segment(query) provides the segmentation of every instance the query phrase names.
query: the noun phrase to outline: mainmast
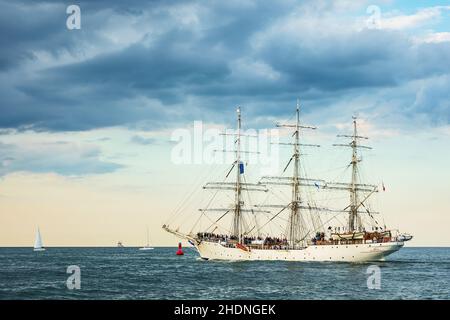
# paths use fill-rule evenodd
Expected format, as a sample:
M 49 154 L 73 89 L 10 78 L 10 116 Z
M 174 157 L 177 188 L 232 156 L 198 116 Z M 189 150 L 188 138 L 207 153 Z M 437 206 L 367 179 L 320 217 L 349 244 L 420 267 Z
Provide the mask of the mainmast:
M 303 125 L 300 124 L 300 107 L 299 102 L 297 99 L 296 112 L 296 122 L 293 124 L 277 124 L 277 127 L 283 127 L 292 128 L 295 130 L 293 134 L 294 140 L 292 143 L 278 143 L 281 145 L 293 145 L 293 153 L 283 172 L 284 173 L 293 160 L 293 173 L 291 177 L 273 176 L 268 176 L 262 177 L 261 181 L 265 184 L 280 185 L 289 185 L 292 189 L 292 193 L 291 202 L 285 206 L 273 205 L 265 205 L 264 207 L 279 207 L 283 208 L 280 212 L 287 208 L 290 208 L 290 213 L 287 228 L 287 241 L 292 248 L 298 245 L 302 239 L 301 230 L 302 224 L 301 209 L 311 209 L 310 207 L 302 206 L 301 203 L 302 203 L 300 186 L 311 187 L 317 186 L 312 182 L 317 181 L 322 181 L 317 179 L 300 178 L 300 146 L 313 147 L 320 147 L 319 145 L 313 144 L 304 144 L 300 143 L 300 129 L 316 129 L 316 127 Z

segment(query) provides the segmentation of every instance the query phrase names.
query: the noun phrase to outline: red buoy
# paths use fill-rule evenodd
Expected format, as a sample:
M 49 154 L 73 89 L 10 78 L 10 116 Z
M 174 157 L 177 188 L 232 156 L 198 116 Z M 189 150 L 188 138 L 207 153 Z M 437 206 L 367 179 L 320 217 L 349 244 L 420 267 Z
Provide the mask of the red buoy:
M 176 253 L 176 255 L 184 255 L 184 251 L 183 253 L 181 242 L 178 244 L 178 249 Z

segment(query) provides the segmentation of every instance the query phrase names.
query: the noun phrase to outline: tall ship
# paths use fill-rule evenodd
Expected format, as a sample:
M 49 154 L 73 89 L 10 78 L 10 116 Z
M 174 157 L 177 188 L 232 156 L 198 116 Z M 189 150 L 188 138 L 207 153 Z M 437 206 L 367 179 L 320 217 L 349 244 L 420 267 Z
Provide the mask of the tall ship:
M 195 225 L 187 232 L 181 230 L 180 226 L 173 227 L 170 221 L 163 225 L 164 230 L 190 242 L 197 250 L 201 258 L 207 260 L 235 260 L 304 261 L 329 261 L 358 262 L 382 260 L 387 256 L 401 249 L 406 241 L 411 240 L 412 236 L 387 227 L 381 224 L 376 212 L 371 209 L 369 199 L 379 191 L 377 185 L 368 184 L 360 179 L 360 164 L 362 160 L 358 150 L 371 148 L 360 143 L 369 138 L 359 135 L 357 119 L 353 116 L 352 133 L 338 136 L 347 139 L 348 143 L 338 143 L 333 146 L 348 148 L 350 161 L 346 166 L 350 174 L 348 181 L 328 181 L 309 177 L 301 161 L 306 148 L 314 148 L 320 145 L 302 143 L 301 132 L 317 128 L 300 123 L 300 107 L 297 101 L 294 123 L 277 124 L 277 127 L 290 131 L 292 141 L 278 143 L 293 149 L 284 169 L 279 176 L 263 176 L 257 181 L 247 183 L 244 156 L 250 152 L 242 149 L 242 138 L 247 136 L 241 132 L 241 109 L 237 108 L 237 131 L 232 134 L 234 139 L 234 149 L 225 151 L 233 151 L 235 158 L 223 181 L 206 183 L 202 189 L 215 190 L 206 208 L 199 209 L 201 216 L 197 219 L 194 215 Z M 344 209 L 318 205 L 314 195 L 320 192 L 345 193 L 348 200 Z M 277 188 L 288 190 L 289 197 L 276 197 L 282 203 L 267 204 L 269 197 L 259 203 L 253 204 L 253 193 L 278 195 Z M 215 199 L 218 192 L 229 192 L 228 199 L 234 199 L 231 205 L 225 207 L 217 206 Z M 204 216 L 210 223 L 202 230 L 195 230 L 198 220 Z M 278 226 L 279 231 L 274 233 L 272 226 Z M 224 227 L 219 224 L 227 219 Z

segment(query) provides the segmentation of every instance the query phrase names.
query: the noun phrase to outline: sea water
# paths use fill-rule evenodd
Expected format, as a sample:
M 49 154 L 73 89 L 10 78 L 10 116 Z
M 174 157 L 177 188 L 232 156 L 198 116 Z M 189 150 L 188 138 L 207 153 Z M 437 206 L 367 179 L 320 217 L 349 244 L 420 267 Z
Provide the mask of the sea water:
M 33 252 L 32 248 L 0 248 L 0 299 L 450 299 L 450 248 L 404 248 L 388 257 L 385 262 L 354 263 L 281 262 L 234 262 L 201 260 L 194 248 L 185 248 L 185 256 L 175 256 L 177 248 L 157 248 L 147 251 L 140 251 L 136 248 L 49 248 L 44 252 Z M 379 286 L 370 285 L 373 270 L 378 270 L 377 279 Z M 79 283 L 79 289 L 66 283 L 69 277 Z M 73 270 L 79 270 L 76 275 Z

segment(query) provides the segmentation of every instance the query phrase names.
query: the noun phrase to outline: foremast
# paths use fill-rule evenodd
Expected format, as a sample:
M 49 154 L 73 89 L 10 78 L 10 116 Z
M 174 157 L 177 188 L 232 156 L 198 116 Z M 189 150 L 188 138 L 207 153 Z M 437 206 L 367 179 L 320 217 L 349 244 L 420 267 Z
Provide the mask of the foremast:
M 241 197 L 241 172 L 243 168 L 241 162 L 241 118 L 241 114 L 240 107 L 238 107 L 236 113 L 237 111 L 237 124 L 236 147 L 236 158 L 235 160 L 236 178 L 235 201 L 233 222 L 232 235 L 238 238 L 240 243 L 242 241 L 242 229 L 241 204 L 242 206 Z
M 293 175 L 292 198 L 291 213 L 289 219 L 288 227 L 289 231 L 288 242 L 293 248 L 295 244 L 295 239 L 299 239 L 299 234 L 300 216 L 299 207 L 301 202 L 299 186 L 299 168 L 300 164 L 299 157 L 300 159 L 299 144 L 299 131 L 300 127 L 299 118 L 299 103 L 297 100 L 296 111 L 296 120 L 294 138 L 293 148 L 294 150 L 293 154 L 294 162 Z
M 247 235 L 248 230 L 245 230 L 243 216 L 243 212 L 250 212 L 254 213 L 259 212 L 263 212 L 262 210 L 252 209 L 248 210 L 244 208 L 244 202 L 242 198 L 242 191 L 253 191 L 268 192 L 264 185 L 242 182 L 242 177 L 244 173 L 244 164 L 242 160 L 242 153 L 251 153 L 251 151 L 245 151 L 241 150 L 241 138 L 244 136 L 256 138 L 254 135 L 242 134 L 241 109 L 239 106 L 236 111 L 237 115 L 237 130 L 235 144 L 235 160 L 230 171 L 232 171 L 234 166 L 236 176 L 235 189 L 235 199 L 233 217 L 232 236 L 236 237 L 239 243 L 243 243 L 243 237 Z M 224 135 L 228 135 L 225 132 Z M 226 211 L 224 215 L 228 213 Z
M 241 149 L 241 140 L 243 136 L 256 138 L 257 136 L 242 133 L 241 113 L 241 109 L 239 106 L 236 111 L 237 115 L 237 128 L 236 133 L 222 133 L 222 135 L 235 137 L 234 144 L 235 146 L 233 150 L 217 150 L 215 151 L 232 152 L 235 154 L 235 158 L 230 169 L 225 177 L 226 180 L 235 170 L 236 181 L 232 182 L 209 182 L 202 188 L 204 189 L 227 190 L 234 191 L 234 202 L 231 208 L 208 208 L 200 209 L 200 211 L 204 213 L 211 212 L 224 212 L 220 217 L 211 224 L 210 228 L 214 226 L 224 217 L 229 213 L 233 213 L 231 230 L 228 230 L 237 242 L 242 243 L 249 230 L 245 230 L 245 226 L 243 214 L 249 212 L 253 213 L 260 212 L 268 212 L 252 208 L 252 209 L 246 208 L 243 199 L 243 191 L 248 192 L 253 191 L 268 192 L 264 185 L 253 183 L 248 183 L 243 181 L 244 171 L 244 164 L 242 160 L 242 155 L 244 154 L 253 153 L 250 151 L 245 151 Z

